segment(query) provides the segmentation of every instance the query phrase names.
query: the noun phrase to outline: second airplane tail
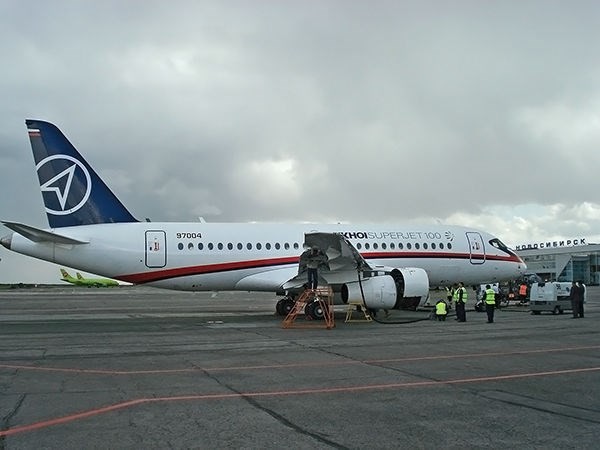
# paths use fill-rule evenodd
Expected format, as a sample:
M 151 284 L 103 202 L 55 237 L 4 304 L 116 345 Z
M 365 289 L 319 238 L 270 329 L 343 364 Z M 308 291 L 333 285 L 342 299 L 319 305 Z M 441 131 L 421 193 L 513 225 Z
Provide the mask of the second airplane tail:
M 70 276 L 66 270 L 62 268 L 60 270 L 62 276 L 65 280 L 70 278 Z
M 103 223 L 138 222 L 125 207 L 57 127 L 48 122 L 28 119 L 26 123 L 32 148 L 41 190 L 49 224 L 52 228 Z

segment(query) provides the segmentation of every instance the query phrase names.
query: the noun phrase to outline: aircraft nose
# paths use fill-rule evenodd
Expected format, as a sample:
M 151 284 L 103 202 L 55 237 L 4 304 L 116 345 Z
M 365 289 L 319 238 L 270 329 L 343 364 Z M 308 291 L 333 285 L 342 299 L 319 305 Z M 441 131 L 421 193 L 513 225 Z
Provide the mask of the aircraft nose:
M 521 259 L 520 270 L 520 272 L 523 276 L 527 270 L 527 266 Z
M 10 234 L 5 236 L 0 239 L 0 244 L 2 244 L 5 248 L 10 249 L 11 247 L 12 237 L 12 233 Z

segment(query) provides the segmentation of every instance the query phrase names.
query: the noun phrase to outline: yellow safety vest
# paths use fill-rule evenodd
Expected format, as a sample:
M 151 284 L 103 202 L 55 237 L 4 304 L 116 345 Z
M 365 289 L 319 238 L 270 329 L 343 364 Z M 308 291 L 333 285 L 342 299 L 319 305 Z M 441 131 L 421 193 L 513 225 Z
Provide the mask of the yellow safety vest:
M 492 288 L 485 290 L 486 294 L 485 300 L 486 304 L 495 304 L 495 292 Z
M 462 287 L 461 287 L 457 289 L 454 294 L 454 300 L 457 304 L 460 298 L 459 292 L 463 291 L 462 299 L 462 303 L 466 303 L 467 301 L 467 292 L 466 288 Z
M 446 305 L 446 303 L 442 301 L 443 302 L 440 302 L 436 303 L 436 315 L 443 315 L 447 314 Z

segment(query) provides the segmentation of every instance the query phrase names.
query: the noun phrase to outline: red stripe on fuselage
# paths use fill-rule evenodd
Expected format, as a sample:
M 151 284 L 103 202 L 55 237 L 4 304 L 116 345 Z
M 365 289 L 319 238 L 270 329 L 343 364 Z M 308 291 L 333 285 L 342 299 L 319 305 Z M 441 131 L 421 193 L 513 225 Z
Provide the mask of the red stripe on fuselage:
M 281 266 L 298 263 L 299 257 L 284 257 L 280 258 L 274 258 L 238 261 L 165 269 L 156 270 L 134 274 L 113 277 L 120 280 L 138 284 L 151 282 L 180 277 L 253 269 Z M 474 260 L 482 261 L 483 259 L 487 260 L 507 262 L 522 263 L 518 256 L 481 255 L 472 255 L 468 253 L 432 252 L 366 252 L 361 254 L 365 260 L 406 259 L 451 259 Z
M 366 260 L 373 259 L 451 259 L 474 260 L 489 260 L 506 262 L 523 263 L 523 261 L 516 255 L 505 256 L 486 254 L 452 253 L 448 252 L 404 252 L 400 253 L 382 252 L 372 252 L 368 253 L 360 253 Z
M 254 269 L 268 267 L 273 267 L 298 263 L 298 257 L 287 257 L 283 258 L 279 258 L 238 261 L 203 265 L 156 270 L 155 271 L 121 276 L 116 277 L 117 279 L 133 283 L 144 283 L 173 278 L 196 275 L 225 272 L 239 270 Z

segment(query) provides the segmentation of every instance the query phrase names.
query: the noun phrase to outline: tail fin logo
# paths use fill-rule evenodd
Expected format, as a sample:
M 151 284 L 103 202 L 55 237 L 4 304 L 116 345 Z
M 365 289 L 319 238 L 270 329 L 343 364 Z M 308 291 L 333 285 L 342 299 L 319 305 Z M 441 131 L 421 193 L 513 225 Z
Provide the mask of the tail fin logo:
M 73 157 L 68 155 L 59 154 L 46 157 L 35 166 L 40 180 L 40 186 L 44 199 L 46 213 L 56 215 L 66 215 L 71 214 L 80 209 L 87 201 L 91 193 L 92 182 L 90 174 L 88 170 L 80 161 Z M 51 174 L 47 180 L 43 181 L 42 174 Z M 67 167 L 59 172 L 56 168 Z M 52 164 L 45 168 L 47 164 Z

